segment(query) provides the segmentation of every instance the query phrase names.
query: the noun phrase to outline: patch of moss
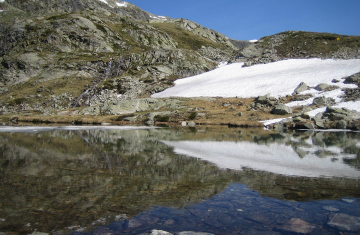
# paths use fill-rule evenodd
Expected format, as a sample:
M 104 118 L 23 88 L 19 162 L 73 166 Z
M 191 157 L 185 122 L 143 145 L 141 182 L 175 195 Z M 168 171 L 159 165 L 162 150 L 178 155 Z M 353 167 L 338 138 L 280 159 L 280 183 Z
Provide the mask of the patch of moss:
M 63 14 L 59 15 L 55 15 L 48 18 L 46 20 L 52 21 L 56 20 L 63 19 L 67 18 L 69 15 L 70 14 Z
M 200 36 L 194 33 L 188 31 L 172 23 L 152 23 L 151 25 L 164 31 L 172 37 L 178 44 L 178 48 L 198 50 L 199 49 L 203 46 L 210 46 L 214 48 L 222 48 L 224 49 L 222 45 Z
M 19 105 L 23 103 L 26 99 L 24 98 L 16 98 L 13 100 L 16 105 Z
M 349 36 L 334 34 L 326 33 L 306 32 L 300 31 L 298 32 L 289 32 L 287 37 L 284 38 L 283 43 L 276 47 L 278 54 L 285 57 L 297 57 L 301 56 L 303 57 L 307 56 L 314 57 L 324 57 L 336 51 L 340 48 L 344 46 L 351 48 L 360 48 L 360 36 Z M 299 52 L 303 54 L 299 56 Z
M 168 122 L 170 118 L 169 116 L 165 115 L 164 116 L 160 115 L 156 115 L 154 118 L 155 121 L 160 122 Z
M 197 113 L 196 112 L 192 112 L 189 116 L 188 118 L 189 120 L 193 120 L 197 117 Z
M 106 34 L 107 32 L 104 26 L 100 24 L 96 23 L 94 23 L 97 29 L 101 31 Z

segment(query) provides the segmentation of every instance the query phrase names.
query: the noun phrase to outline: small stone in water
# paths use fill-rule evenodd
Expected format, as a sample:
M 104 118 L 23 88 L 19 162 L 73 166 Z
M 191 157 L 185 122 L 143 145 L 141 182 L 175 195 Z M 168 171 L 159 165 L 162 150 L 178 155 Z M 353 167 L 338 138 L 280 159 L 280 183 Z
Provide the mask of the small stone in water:
M 356 200 L 350 199 L 341 199 L 344 201 L 350 203 L 354 202 Z
M 326 206 L 322 207 L 326 210 L 335 212 L 333 211 L 339 211 L 339 209 L 329 206 Z
M 315 225 L 310 224 L 300 219 L 296 218 L 292 218 L 292 219 L 281 226 L 280 225 L 279 229 L 292 232 L 298 233 L 302 233 L 306 234 L 312 232 L 313 230 L 314 229 L 318 227 Z

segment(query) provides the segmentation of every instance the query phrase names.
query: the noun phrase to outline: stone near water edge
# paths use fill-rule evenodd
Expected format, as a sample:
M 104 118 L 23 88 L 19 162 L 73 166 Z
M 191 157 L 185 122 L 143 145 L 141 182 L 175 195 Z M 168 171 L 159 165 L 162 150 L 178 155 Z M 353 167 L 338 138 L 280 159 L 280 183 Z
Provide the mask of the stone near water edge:
M 316 127 L 317 127 L 321 129 L 325 129 L 326 128 L 324 124 L 324 121 L 320 119 L 316 118 L 314 118 L 314 120 Z
M 341 120 L 336 123 L 336 128 L 339 129 L 346 129 L 347 127 L 347 122 L 345 120 Z
M 186 120 L 185 122 L 184 120 L 182 123 L 181 121 L 181 126 L 185 127 L 187 124 Z
M 197 124 L 196 123 L 192 121 L 190 121 L 189 123 L 188 121 L 188 126 L 193 127 Z
M 360 231 L 360 217 L 351 216 L 343 213 L 334 213 L 329 216 L 329 220 L 327 224 L 332 227 L 334 227 L 344 231 L 355 232 Z
M 311 129 L 309 130 L 314 129 L 315 129 L 315 127 L 313 123 L 305 123 L 304 126 L 306 129 Z

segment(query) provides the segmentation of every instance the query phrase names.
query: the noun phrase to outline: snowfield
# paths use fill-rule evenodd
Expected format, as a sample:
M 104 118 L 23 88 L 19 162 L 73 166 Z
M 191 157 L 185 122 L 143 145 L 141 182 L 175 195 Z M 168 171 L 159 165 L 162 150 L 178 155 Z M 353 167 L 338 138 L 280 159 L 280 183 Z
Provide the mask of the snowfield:
M 315 86 L 321 83 L 326 83 L 330 84 L 333 79 L 341 80 L 341 78 L 351 75 L 360 71 L 360 59 L 346 60 L 334 60 L 330 59 L 326 60 L 316 59 L 290 59 L 267 64 L 256 65 L 249 67 L 242 67 L 244 63 L 235 63 L 228 65 L 222 66 L 212 71 L 175 81 L 175 86 L 158 93 L 151 95 L 155 98 L 168 97 L 237 97 L 247 98 L 270 94 L 275 97 L 291 95 L 296 87 L 303 81 L 309 86 Z M 340 82 L 335 85 L 342 87 L 355 87 L 355 85 L 347 85 Z
M 248 98 L 267 95 L 277 97 L 291 95 L 296 87 L 302 82 L 306 83 L 309 87 L 314 87 L 321 83 L 325 83 L 338 86 L 340 88 L 330 91 L 319 91 L 312 89 L 305 91 L 299 94 L 312 94 L 313 97 L 303 101 L 296 101 L 285 104 L 290 107 L 311 105 L 315 97 L 321 97 L 321 96 L 334 98 L 336 103 L 335 107 L 343 107 L 360 112 L 360 101 L 352 102 L 341 102 L 343 93 L 342 88 L 358 88 L 353 84 L 343 84 L 344 78 L 360 71 L 360 59 L 344 60 L 337 60 L 329 59 L 325 60 L 317 59 L 290 59 L 267 64 L 256 65 L 249 67 L 242 67 L 244 63 L 236 63 L 228 65 L 225 63 L 220 63 L 218 68 L 209 72 L 175 81 L 175 86 L 158 93 L 151 95 L 155 98 L 170 97 L 233 97 Z M 325 111 L 325 107 L 308 112 L 311 116 L 315 116 L 317 113 Z M 283 119 L 273 119 L 275 120 L 262 121 L 265 126 L 271 124 L 281 121 Z M 334 78 L 340 82 L 333 83 Z

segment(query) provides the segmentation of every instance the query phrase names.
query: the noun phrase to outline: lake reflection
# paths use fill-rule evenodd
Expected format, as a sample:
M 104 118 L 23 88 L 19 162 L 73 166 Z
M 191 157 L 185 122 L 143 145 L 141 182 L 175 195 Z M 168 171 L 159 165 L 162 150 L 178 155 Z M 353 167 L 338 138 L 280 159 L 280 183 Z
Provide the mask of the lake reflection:
M 100 127 L 29 127 L 25 128 L 0 128 L 0 232 L 31 233 L 35 231 L 60 234 L 72 232 L 79 233 L 85 232 L 127 234 L 149 232 L 153 229 L 162 229 L 173 233 L 187 230 L 209 232 L 216 234 L 249 234 L 284 234 L 291 233 L 338 234 L 342 231 L 355 233 L 360 231 L 360 184 L 360 134 L 349 132 L 312 132 L 276 133 L 258 129 L 243 129 L 220 127 L 178 128 Z M 295 232 L 292 227 L 299 227 Z

